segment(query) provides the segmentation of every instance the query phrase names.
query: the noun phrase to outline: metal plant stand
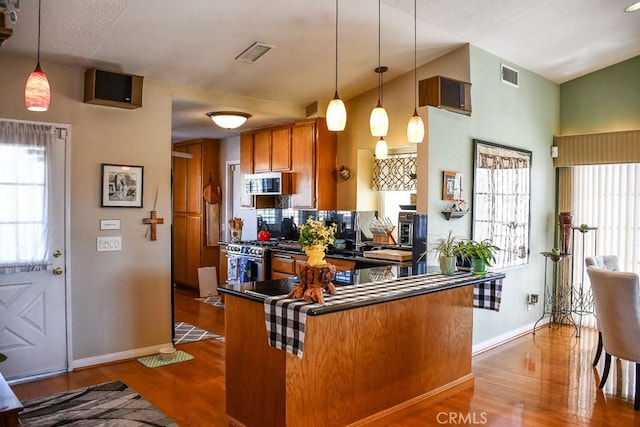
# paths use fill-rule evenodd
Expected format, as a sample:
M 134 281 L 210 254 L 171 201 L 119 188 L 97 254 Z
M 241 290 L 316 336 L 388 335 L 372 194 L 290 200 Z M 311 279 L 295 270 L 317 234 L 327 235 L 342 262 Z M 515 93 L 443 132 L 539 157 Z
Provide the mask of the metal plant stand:
M 572 287 L 568 280 L 568 275 L 564 266 L 566 262 L 571 260 L 572 254 L 554 254 L 550 252 L 540 252 L 545 258 L 545 277 L 543 312 L 541 317 L 535 323 L 533 329 L 533 335 L 535 335 L 537 324 L 546 317 L 550 316 L 549 328 L 552 323 L 556 323 L 559 328 L 566 324 L 572 324 L 578 332 L 578 328 L 572 317 Z M 548 262 L 550 259 L 552 263 L 552 281 L 548 284 Z
M 584 282 L 585 266 L 584 261 L 581 263 L 580 276 L 580 281 L 578 285 L 574 279 L 571 294 L 571 312 L 579 317 L 576 337 L 580 337 L 580 333 L 582 325 L 582 316 L 589 314 L 594 314 L 594 303 L 593 294 L 591 288 L 584 290 Z M 582 238 L 582 252 L 581 254 L 583 261 L 586 256 L 585 248 L 586 236 L 590 231 L 594 231 L 594 240 L 593 255 L 596 255 L 598 227 L 590 227 L 572 226 L 572 238 L 575 245 L 575 236 L 577 230 Z

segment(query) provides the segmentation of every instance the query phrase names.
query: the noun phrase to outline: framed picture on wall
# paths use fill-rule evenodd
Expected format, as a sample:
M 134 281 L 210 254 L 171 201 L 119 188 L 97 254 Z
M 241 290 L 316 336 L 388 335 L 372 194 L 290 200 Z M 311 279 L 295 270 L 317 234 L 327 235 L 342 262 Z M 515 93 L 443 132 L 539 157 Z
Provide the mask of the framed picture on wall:
M 461 198 L 462 190 L 462 174 L 460 173 L 449 171 L 443 171 L 443 200 L 452 201 L 457 200 Z
M 101 207 L 128 207 L 143 208 L 143 166 L 120 165 L 110 164 L 102 164 Z

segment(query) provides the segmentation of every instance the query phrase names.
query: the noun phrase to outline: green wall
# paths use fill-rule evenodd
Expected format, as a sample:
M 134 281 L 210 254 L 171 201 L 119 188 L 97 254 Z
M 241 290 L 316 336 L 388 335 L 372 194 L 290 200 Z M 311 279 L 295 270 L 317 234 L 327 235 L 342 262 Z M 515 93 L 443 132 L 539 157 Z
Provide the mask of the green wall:
M 587 134 L 640 129 L 640 56 L 633 58 L 581 77 L 565 83 L 560 86 L 560 135 L 566 135 Z
M 440 213 L 448 203 L 442 200 L 442 171 L 447 170 L 463 173 L 463 195 L 467 202 L 472 203 L 473 185 L 473 138 L 532 151 L 531 230 L 530 258 L 528 265 L 506 269 L 500 312 L 474 309 L 474 350 L 489 347 L 519 333 L 527 331 L 541 315 L 544 278 L 544 257 L 538 254 L 553 247 L 555 173 L 550 155 L 550 147 L 559 127 L 559 86 L 554 83 L 471 45 L 470 62 L 472 90 L 472 113 L 470 117 L 431 107 L 428 112 L 429 146 L 429 191 L 428 210 L 429 214 L 428 239 L 432 241 L 451 229 L 457 235 L 471 237 L 471 214 L 459 219 L 447 221 Z M 520 87 L 516 88 L 500 83 L 500 66 L 501 62 L 520 70 Z M 540 303 L 527 311 L 526 298 L 529 293 L 540 294 Z

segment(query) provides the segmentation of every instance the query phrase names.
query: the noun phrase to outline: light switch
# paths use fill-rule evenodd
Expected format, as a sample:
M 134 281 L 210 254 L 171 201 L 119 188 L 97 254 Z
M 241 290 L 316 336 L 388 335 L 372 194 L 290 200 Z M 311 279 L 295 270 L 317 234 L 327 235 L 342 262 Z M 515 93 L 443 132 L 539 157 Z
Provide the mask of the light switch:
M 97 251 L 121 251 L 121 236 L 98 236 L 97 239 Z

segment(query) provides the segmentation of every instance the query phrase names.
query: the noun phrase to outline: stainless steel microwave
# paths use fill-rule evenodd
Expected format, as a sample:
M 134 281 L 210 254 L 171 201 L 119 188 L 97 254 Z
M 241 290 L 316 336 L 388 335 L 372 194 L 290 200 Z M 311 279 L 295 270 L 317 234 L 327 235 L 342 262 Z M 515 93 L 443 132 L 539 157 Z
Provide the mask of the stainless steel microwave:
M 267 173 L 251 174 L 245 176 L 245 190 L 247 194 L 254 195 L 285 195 L 291 193 L 291 173 L 281 172 L 265 172 Z

